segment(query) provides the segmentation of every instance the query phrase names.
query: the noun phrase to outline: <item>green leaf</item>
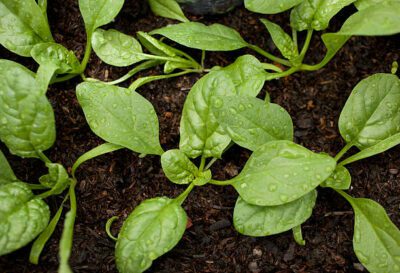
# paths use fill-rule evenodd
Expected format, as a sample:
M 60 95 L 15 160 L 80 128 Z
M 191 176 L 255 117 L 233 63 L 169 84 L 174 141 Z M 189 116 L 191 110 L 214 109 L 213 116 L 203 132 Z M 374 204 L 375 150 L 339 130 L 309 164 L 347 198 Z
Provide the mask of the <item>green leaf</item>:
M 93 33 L 92 40 L 92 45 L 95 52 L 100 59 L 106 63 L 115 66 L 119 67 L 128 66 L 147 59 L 146 55 L 142 54 L 142 49 L 140 43 L 133 37 L 122 33 L 116 30 L 112 29 L 108 30 L 98 29 Z
M 49 65 L 43 65 L 39 66 L 39 67 L 36 74 L 36 80 L 38 87 L 43 95 L 43 97 L 46 93 L 48 89 L 49 85 L 54 77 L 55 73 L 58 69 L 56 65 L 52 64 L 47 64 Z
M 291 21 L 291 26 L 295 29 L 299 31 L 310 29 L 319 30 L 323 30 L 327 28 L 332 17 L 336 15 L 340 10 L 356 1 L 354 0 L 338 0 L 334 1 L 330 0 L 306 0 L 292 10 L 290 19 Z
M 247 46 L 247 44 L 236 30 L 220 24 L 214 24 L 207 26 L 201 23 L 195 22 L 188 22 L 168 26 L 154 30 L 149 34 L 160 34 L 182 45 L 192 48 L 210 51 L 229 51 L 239 49 Z
M 19 55 L 28 57 L 33 46 L 42 42 L 49 42 L 53 41 L 50 29 L 46 19 L 41 9 L 34 0 L 26 0 L 22 1 L 10 0 L 0 0 L 0 43 L 9 50 Z
M 193 67 L 194 66 L 188 63 L 179 62 L 171 61 L 166 61 L 164 65 L 164 74 L 169 74 L 173 72 L 174 70 L 179 69 L 183 70 L 185 69 L 189 69 Z
M 400 1 L 392 1 L 388 2 L 384 2 L 380 4 L 372 6 L 357 12 L 348 18 L 344 24 L 339 32 L 342 36 L 343 35 L 378 36 L 395 34 L 400 32 Z M 369 20 L 365 20 L 366 17 Z
M 314 190 L 294 201 L 278 206 L 262 206 L 252 205 L 246 202 L 240 197 L 237 200 L 234 211 L 234 226 L 237 231 L 242 234 L 255 237 L 263 236 L 267 236 L 284 232 L 289 230 L 305 222 L 310 217 L 317 198 L 317 192 Z
M 183 22 L 189 22 L 189 21 L 185 16 L 178 3 L 174 0 L 149 0 L 149 4 L 151 9 L 154 14 L 163 17 L 177 20 Z
M 159 138 L 159 128 L 158 119 L 154 109 L 150 102 L 136 92 L 120 87 L 107 85 L 102 83 L 93 83 L 85 82 L 78 85 L 77 90 L 77 95 L 79 102 L 83 109 L 86 118 L 93 132 L 106 141 L 118 145 L 120 145 L 141 154 L 152 154 L 161 155 L 163 151 L 160 145 Z
M 400 81 L 397 76 L 390 74 L 384 74 L 380 73 L 371 76 L 361 81 L 353 90 L 343 109 L 339 119 L 339 129 L 342 136 L 348 143 L 352 143 L 362 150 L 372 146 L 395 134 L 400 133 Z
M 358 0 L 354 3 L 358 10 L 362 10 L 370 7 L 371 6 L 380 7 L 377 5 L 389 3 L 400 2 L 399 0 Z
M 55 123 L 53 110 L 49 102 L 36 82 L 34 73 L 21 65 L 11 61 L 5 60 L 0 60 L 0 97 L 0 139 L 5 143 L 12 153 L 24 157 L 38 157 L 37 153 L 45 150 L 51 147 L 55 140 Z
M 79 0 L 79 8 L 83 18 L 88 36 L 91 36 L 95 29 L 111 22 L 118 14 L 124 4 L 124 0 Z
M 245 0 L 245 8 L 251 11 L 264 14 L 274 14 L 282 12 L 287 10 L 301 3 L 304 0 L 271 0 L 267 1 L 263 0 Z
M 350 188 L 351 182 L 351 176 L 348 170 L 344 167 L 340 165 L 338 165 L 335 170 L 328 179 L 323 182 L 320 186 L 323 187 L 329 187 L 335 189 L 341 189 L 346 190 Z
M 44 175 L 39 178 L 40 183 L 45 186 L 52 189 L 39 195 L 41 198 L 45 198 L 52 195 L 58 195 L 62 193 L 69 185 L 70 181 L 68 173 L 62 165 L 57 163 L 46 163 L 46 165 L 49 171 L 49 174 Z
M 212 111 L 220 125 L 233 141 L 239 145 L 250 150 L 254 151 L 267 142 L 277 140 L 293 140 L 293 124 L 290 116 L 283 108 L 276 104 L 270 104 L 257 98 L 239 96 L 223 97 L 219 96 L 214 98 L 212 106 Z
M 33 194 L 27 185 L 21 182 L 12 183 L 0 186 L 0 256 L 16 250 L 26 245 L 42 232 L 46 227 L 50 217 L 50 211 L 47 205 L 43 200 L 35 198 Z
M 238 192 L 241 197 L 248 203 L 260 206 L 273 206 L 285 204 L 300 198 L 314 189 L 331 175 L 336 166 L 336 161 L 328 155 L 324 154 L 317 154 L 301 146 L 289 141 L 282 140 L 280 141 L 271 141 L 261 146 L 253 152 L 240 174 L 231 180 L 232 184 Z
M 162 42 L 156 39 L 145 32 L 139 31 L 137 34 L 139 40 L 146 49 L 151 53 L 160 56 L 168 56 L 173 57 L 177 55 L 177 53 L 173 48 Z
M 355 220 L 353 242 L 353 248 L 360 262 L 371 272 L 399 272 L 400 266 L 400 231 L 393 223 L 388 216 L 384 208 L 373 200 L 362 198 L 354 198 L 344 193 L 341 194 L 352 204 L 355 214 Z
M 161 162 L 163 170 L 168 179 L 174 183 L 179 184 L 187 184 L 193 181 L 196 177 L 198 172 L 197 168 L 183 152 L 177 149 L 173 149 L 166 152 L 162 154 L 161 158 Z
M 261 21 L 266 27 L 271 36 L 272 39 L 274 43 L 277 47 L 283 56 L 289 60 L 292 60 L 298 57 L 297 47 L 290 36 L 278 25 L 269 21 L 270 20 L 264 19 L 260 19 Z
M 225 134 L 222 128 L 218 123 L 215 117 L 211 111 L 211 106 L 214 96 L 227 96 L 236 94 L 236 89 L 231 79 L 222 71 L 213 71 L 203 77 L 195 83 L 188 95 L 184 105 L 180 125 L 180 148 L 185 154 L 191 158 L 195 158 L 201 155 L 205 157 L 213 157 L 220 158 L 222 153 L 230 142 L 229 136 Z
M 347 158 L 340 163 L 342 165 L 346 165 L 353 162 L 369 157 L 373 156 L 377 154 L 382 153 L 400 144 L 400 133 L 398 133 L 394 135 L 389 137 L 388 138 L 381 141 L 377 144 L 362 150 L 356 154 Z
M 31 54 L 33 58 L 39 65 L 44 66 L 53 65 L 57 67 L 56 74 L 72 73 L 76 73 L 80 71 L 80 63 L 73 51 L 67 49 L 60 44 L 54 43 L 40 43 L 42 44 L 35 45 L 32 49 Z
M 264 85 L 266 73 L 263 66 L 258 59 L 251 55 L 244 55 L 237 58 L 235 62 L 223 68 L 219 68 L 219 70 L 223 70 L 228 77 L 230 77 L 235 86 L 238 95 L 247 96 L 257 96 L 261 90 Z
M 1 169 L 0 176 L 0 186 L 6 184 L 19 181 L 16 177 L 6 158 L 0 149 L 0 171 Z
M 141 203 L 129 216 L 125 221 L 119 234 L 115 254 L 117 267 L 120 273 L 142 272 L 149 268 L 154 260 L 172 249 L 180 240 L 186 228 L 187 220 L 186 214 L 178 202 L 164 197 L 149 199 Z
M 195 186 L 202 186 L 210 182 L 212 178 L 212 175 L 211 170 L 206 170 L 206 171 L 198 173 L 196 179 L 192 181 Z

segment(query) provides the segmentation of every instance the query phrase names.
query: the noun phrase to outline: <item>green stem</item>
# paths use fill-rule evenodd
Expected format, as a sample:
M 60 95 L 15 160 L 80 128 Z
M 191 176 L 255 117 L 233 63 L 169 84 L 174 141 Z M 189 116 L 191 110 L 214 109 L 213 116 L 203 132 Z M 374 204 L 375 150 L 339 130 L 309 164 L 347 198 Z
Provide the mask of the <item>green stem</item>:
M 350 142 L 346 144 L 342 149 L 335 157 L 334 159 L 337 161 L 341 159 L 340 158 L 354 145 L 352 144 L 354 143 Z
M 281 58 L 275 56 L 265 51 L 256 45 L 248 44 L 248 47 L 253 50 L 267 58 L 273 61 L 290 67 L 291 65 L 292 64 L 288 61 Z
M 49 188 L 43 185 L 39 184 L 33 184 L 25 183 L 25 185 L 26 185 L 32 190 L 45 190 L 49 189 Z
M 79 73 L 70 74 L 51 80 L 50 84 L 52 84 L 66 81 L 71 79 L 79 75 Z
M 156 60 L 169 61 L 182 63 L 186 63 L 191 65 L 192 67 L 193 65 L 193 61 L 178 57 L 159 56 L 155 55 L 147 54 L 144 53 L 140 55 L 144 57 L 145 57 L 151 60 Z
M 79 72 L 83 73 L 85 70 L 87 65 L 90 58 L 91 53 L 92 49 L 91 43 L 92 33 L 88 33 L 87 36 L 86 46 L 84 55 L 83 59 L 81 63 L 81 71 Z
M 298 71 L 300 69 L 297 67 L 291 67 L 291 68 L 283 72 L 277 73 L 273 73 L 266 75 L 266 81 L 270 81 L 271 80 L 285 77 L 290 75 Z
M 217 158 L 212 158 L 205 168 L 204 170 L 206 171 L 207 170 L 210 168 L 211 168 L 211 166 L 219 159 Z
M 297 30 L 293 28 L 292 29 L 292 38 L 295 46 L 295 50 L 298 55 L 298 43 L 297 34 Z
M 262 65 L 265 70 L 269 70 L 277 72 L 283 72 L 283 70 L 275 65 L 267 63 L 262 63 Z
M 174 77 L 180 76 L 191 73 L 202 73 L 202 71 L 196 70 L 185 70 L 180 72 L 166 75 L 163 75 L 151 76 L 139 78 L 132 83 L 129 87 L 130 90 L 135 90 L 141 86 L 145 84 L 149 83 L 153 81 L 171 78 Z
M 195 186 L 192 182 L 186 189 L 185 191 L 180 194 L 176 199 L 175 197 L 175 201 L 179 203 L 180 204 L 181 204 L 185 201 L 187 197 L 190 193 L 194 187 Z
M 52 161 L 41 151 L 37 151 L 37 154 L 42 161 L 47 164 L 48 163 L 52 163 Z
M 307 33 L 306 39 L 304 43 L 303 47 L 300 53 L 300 62 L 302 62 L 309 47 L 311 39 L 312 39 L 313 30 L 308 30 Z
M 233 182 L 232 180 L 222 181 L 212 179 L 209 183 L 210 184 L 221 186 L 227 186 L 232 184 Z
M 104 82 L 105 84 L 110 85 L 115 85 L 123 82 L 127 80 L 133 76 L 137 73 L 141 71 L 155 66 L 161 63 L 159 60 L 149 60 L 137 66 L 131 70 L 126 74 L 120 78 L 116 80 L 108 82 Z
M 201 66 L 204 70 L 204 64 L 206 55 L 206 51 L 204 50 L 202 50 L 201 61 Z
M 112 240 L 116 241 L 119 239 L 114 236 L 113 235 L 111 232 L 111 227 L 112 223 L 118 219 L 120 217 L 116 216 L 115 216 L 111 217 L 111 218 L 107 220 L 105 228 L 107 234 Z
M 203 156 L 202 155 L 200 164 L 199 168 L 199 172 L 202 172 L 204 169 L 206 161 L 206 158 Z

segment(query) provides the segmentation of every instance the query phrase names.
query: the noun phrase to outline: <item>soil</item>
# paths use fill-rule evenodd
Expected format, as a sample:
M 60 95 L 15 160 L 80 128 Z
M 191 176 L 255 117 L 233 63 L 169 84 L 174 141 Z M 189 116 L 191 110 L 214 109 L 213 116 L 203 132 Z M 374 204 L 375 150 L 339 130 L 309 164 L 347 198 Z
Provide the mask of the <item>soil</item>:
M 338 194 L 328 189 L 320 189 L 313 215 L 302 227 L 307 246 L 296 245 L 290 232 L 268 237 L 252 238 L 238 234 L 232 224 L 232 214 L 237 195 L 233 188 L 208 185 L 196 188 L 183 205 L 192 222 L 181 241 L 172 251 L 155 261 L 149 272 L 366 272 L 352 251 L 353 215 L 351 208 Z M 154 156 L 141 157 L 126 149 L 99 157 L 84 164 L 78 171 L 79 183 L 77 187 L 78 213 L 75 228 L 71 264 L 74 272 L 116 272 L 114 260 L 114 242 L 106 235 L 104 225 L 111 216 L 120 216 L 112 230 L 116 234 L 127 215 L 144 199 L 159 196 L 176 197 L 184 188 L 168 182 L 162 171 L 159 158 Z M 264 90 L 270 93 L 272 101 L 285 107 L 292 116 L 295 127 L 295 141 L 314 151 L 335 155 L 345 144 L 338 132 L 337 124 L 340 112 L 353 87 L 362 79 L 376 72 L 389 72 L 392 62 L 399 59 L 400 36 L 387 37 L 353 37 L 325 68 L 315 72 L 301 72 L 283 79 L 265 83 Z M 58 137 L 54 146 L 46 153 L 51 160 L 70 167 L 80 155 L 104 142 L 92 133 L 85 120 L 76 98 L 74 88 L 81 80 L 75 79 L 68 82 L 52 85 L 47 93 L 55 111 Z M 353 179 L 350 195 L 371 198 L 383 205 L 396 225 L 400 227 L 400 146 L 389 151 L 349 166 Z M 184 100 L 193 83 L 202 75 L 192 75 L 150 83 L 140 88 L 140 93 L 154 104 L 160 121 L 160 140 L 165 149 L 178 147 L 179 139 L 179 123 Z M 55 39 L 82 57 L 85 44 L 85 31 L 76 0 L 49 0 L 49 20 Z M 208 23 L 219 22 L 237 29 L 246 40 L 270 51 L 277 53 L 264 28 L 257 19 L 261 16 L 247 11 L 242 7 L 224 15 L 212 16 L 190 16 L 192 20 Z M 57 255 L 61 229 L 61 224 L 46 246 L 38 266 L 28 263 L 29 246 L 0 258 L 0 271 L 7 273 L 34 272 L 56 272 L 58 261 Z M 147 31 L 175 22 L 152 15 L 145 1 L 128 0 L 116 20 L 108 26 L 133 35 L 137 31 Z M 211 168 L 216 179 L 224 179 L 234 176 L 240 171 L 249 155 L 248 151 L 234 146 Z M 35 182 L 46 170 L 39 160 L 23 159 L 10 155 L 6 148 L 1 146 L 20 180 Z M 113 67 L 103 64 L 93 53 L 86 74 L 91 77 L 107 80 L 119 78 L 130 69 Z M 256 54 L 248 49 L 232 52 L 207 53 L 206 66 L 227 65 L 244 53 Z M 322 59 L 325 50 L 321 41 L 315 34 L 306 62 L 312 63 Z M 3 58 L 15 60 L 34 70 L 38 68 L 31 59 L 18 57 L 1 48 L 0 53 Z M 329 31 L 336 31 L 354 9 L 349 6 L 332 21 Z M 288 28 L 288 13 L 266 17 Z M 63 199 L 60 195 L 47 200 L 54 214 Z M 139 74 L 142 76 L 162 73 L 159 67 Z M 198 51 L 188 50 L 195 57 L 200 58 Z

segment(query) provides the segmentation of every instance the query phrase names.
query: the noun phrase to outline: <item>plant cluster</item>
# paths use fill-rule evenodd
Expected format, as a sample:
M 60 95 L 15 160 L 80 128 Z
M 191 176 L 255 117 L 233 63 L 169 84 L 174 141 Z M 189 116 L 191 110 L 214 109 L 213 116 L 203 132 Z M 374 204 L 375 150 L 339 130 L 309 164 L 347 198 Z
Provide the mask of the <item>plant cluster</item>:
M 40 158 L 49 170 L 35 183 L 25 183 L 16 178 L 4 155 L 0 152 L 0 256 L 22 247 L 34 240 L 30 255 L 30 262 L 38 263 L 43 247 L 52 234 L 62 215 L 64 204 L 69 200 L 70 211 L 66 214 L 60 246 L 60 273 L 73 272 L 68 263 L 71 251 L 77 204 L 75 192 L 76 171 L 81 164 L 97 156 L 123 148 L 129 149 L 141 156 L 152 155 L 160 156 L 164 173 L 171 182 L 188 186 L 177 198 L 158 197 L 144 201 L 126 219 L 116 239 L 109 232 L 114 216 L 107 224 L 107 231 L 116 241 L 116 262 L 118 270 L 123 273 L 143 272 L 151 266 L 152 261 L 172 249 L 178 242 L 186 229 L 187 217 L 182 205 L 194 188 L 208 184 L 234 187 L 239 195 L 234 211 L 234 226 L 239 233 L 251 236 L 267 236 L 291 230 L 297 243 L 304 244 L 300 226 L 311 216 L 316 200 L 318 186 L 332 188 L 347 200 L 354 209 L 355 219 L 353 244 L 356 255 L 370 272 L 400 272 L 400 232 L 380 205 L 372 200 L 352 197 L 345 192 L 351 185 L 351 176 L 345 165 L 387 151 L 400 143 L 400 81 L 394 68 L 392 74 L 377 74 L 363 80 L 355 87 L 342 111 L 339 121 L 340 133 L 347 144 L 335 157 L 322 153 L 316 153 L 293 142 L 293 125 L 290 115 L 280 106 L 270 102 L 268 94 L 262 99 L 257 98 L 266 81 L 285 77 L 298 71 L 318 70 L 328 63 L 352 35 L 390 35 L 400 32 L 400 2 L 381 0 L 352 0 L 327 1 L 323 0 L 245 1 L 246 8 L 257 13 L 270 14 L 292 9 L 290 20 L 292 35 L 287 34 L 281 27 L 265 18 L 261 19 L 282 56 L 278 57 L 244 40 L 236 30 L 220 24 L 206 25 L 188 20 L 174 0 L 148 0 L 155 14 L 183 22 L 144 33 L 139 31 L 136 38 L 112 29 L 101 29 L 116 17 L 124 4 L 124 0 L 79 0 L 79 6 L 85 25 L 88 43 L 81 62 L 74 53 L 54 41 L 48 24 L 46 0 L 0 0 L 0 44 L 18 55 L 32 58 L 40 65 L 36 73 L 13 61 L 0 60 L 0 139 L 14 155 L 26 158 Z M 56 135 L 54 112 L 45 94 L 49 85 L 68 80 L 77 76 L 84 80 L 76 88 L 77 96 L 91 130 L 106 142 L 81 156 L 72 167 L 70 175 L 61 164 L 53 162 L 43 153 L 53 145 Z M 208 73 L 194 84 L 185 101 L 181 119 L 179 148 L 166 151 L 160 146 L 158 118 L 152 104 L 137 92 L 139 87 L 152 81 L 184 75 L 189 73 Z M 318 64 L 311 65 L 303 63 L 314 32 L 326 29 L 332 17 L 352 2 L 359 10 L 349 17 L 338 32 L 322 34 L 327 51 L 324 59 Z M 210 168 L 233 143 L 253 152 L 240 174 L 227 181 L 214 180 Z M 115 66 L 134 66 L 125 76 L 107 83 L 84 75 L 92 49 L 103 62 Z M 226 67 L 204 68 L 205 51 L 231 51 L 247 47 L 275 63 L 262 63 L 252 55 L 243 55 Z M 135 79 L 127 89 L 116 85 L 132 78 L 137 72 L 162 64 L 164 74 Z M 183 46 L 201 50 L 202 58 L 199 62 L 182 50 L 172 46 L 154 35 L 161 35 Z M 49 207 L 43 199 L 64 193 L 64 201 L 51 220 Z M 360 152 L 342 160 L 345 153 L 354 145 Z M 306 31 L 304 42 L 299 44 L 298 33 Z M 198 166 L 192 162 L 199 158 Z

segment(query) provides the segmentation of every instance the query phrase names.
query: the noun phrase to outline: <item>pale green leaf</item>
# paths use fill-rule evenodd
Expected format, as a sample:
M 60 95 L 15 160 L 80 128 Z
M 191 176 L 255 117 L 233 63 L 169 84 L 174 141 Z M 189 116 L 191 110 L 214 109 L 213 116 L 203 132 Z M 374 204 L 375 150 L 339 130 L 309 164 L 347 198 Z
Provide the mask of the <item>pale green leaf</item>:
M 149 0 L 149 4 L 151 9 L 154 14 L 163 17 L 177 20 L 183 22 L 189 22 L 189 21 L 185 16 L 178 3 L 174 0 Z
M 382 4 L 391 3 L 400 2 L 400 0 L 358 0 L 354 3 L 358 10 L 362 10 L 368 8 L 372 6 L 378 7 L 378 5 Z
M 301 3 L 304 0 L 267 0 L 269 1 L 263 0 L 245 0 L 245 5 L 246 9 L 247 9 L 254 12 L 265 14 L 274 14 L 282 12 L 287 10 Z

